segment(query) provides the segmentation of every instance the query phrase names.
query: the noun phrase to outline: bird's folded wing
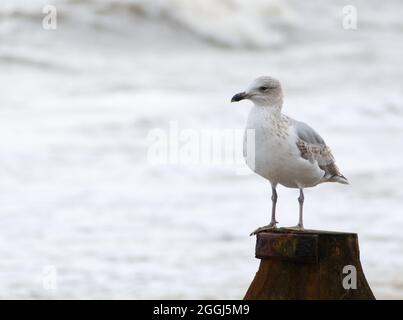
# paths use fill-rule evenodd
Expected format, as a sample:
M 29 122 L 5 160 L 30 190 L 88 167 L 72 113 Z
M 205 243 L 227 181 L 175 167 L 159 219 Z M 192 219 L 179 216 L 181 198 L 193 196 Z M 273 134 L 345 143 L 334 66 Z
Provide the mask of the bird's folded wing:
M 312 162 L 316 161 L 321 169 L 325 171 L 325 176 L 330 177 L 337 176 L 341 176 L 338 168 L 335 163 L 335 160 L 332 154 L 330 148 L 326 144 L 322 138 L 316 131 L 306 124 L 292 119 L 291 120 L 298 138 L 296 144 L 301 153 L 301 157 Z

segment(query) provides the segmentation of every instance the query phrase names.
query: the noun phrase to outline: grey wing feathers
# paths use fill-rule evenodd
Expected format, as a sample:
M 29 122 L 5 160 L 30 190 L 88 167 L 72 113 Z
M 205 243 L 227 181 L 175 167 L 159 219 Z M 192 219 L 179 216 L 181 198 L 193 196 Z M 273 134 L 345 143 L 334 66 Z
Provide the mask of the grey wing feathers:
M 321 169 L 325 171 L 325 178 L 330 179 L 334 177 L 339 177 L 347 180 L 340 172 L 338 168 L 335 163 L 335 160 L 332 154 L 330 149 L 319 134 L 307 124 L 291 119 L 293 125 L 294 125 L 298 138 L 297 142 L 297 146 L 301 153 L 302 158 L 306 159 L 312 162 L 316 161 Z

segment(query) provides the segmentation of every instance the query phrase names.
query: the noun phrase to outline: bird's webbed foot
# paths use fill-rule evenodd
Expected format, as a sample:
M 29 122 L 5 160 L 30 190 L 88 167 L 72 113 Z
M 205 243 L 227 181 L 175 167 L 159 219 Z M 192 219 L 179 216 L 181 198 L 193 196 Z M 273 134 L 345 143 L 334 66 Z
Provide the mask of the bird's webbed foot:
M 300 231 L 305 230 L 303 225 L 302 224 L 298 224 L 298 225 L 290 227 L 286 227 L 285 229 L 295 230 Z
M 269 224 L 258 228 L 251 233 L 250 236 L 256 235 L 258 233 L 265 231 L 272 230 L 277 228 L 277 226 L 276 226 L 278 222 L 277 221 L 273 221 Z

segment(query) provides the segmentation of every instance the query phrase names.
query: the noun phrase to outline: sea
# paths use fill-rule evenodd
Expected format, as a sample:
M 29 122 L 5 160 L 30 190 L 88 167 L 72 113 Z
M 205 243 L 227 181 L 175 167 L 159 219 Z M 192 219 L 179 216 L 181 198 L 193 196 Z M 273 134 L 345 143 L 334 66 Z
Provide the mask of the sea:
M 0 299 L 239 299 L 243 297 L 259 266 L 259 260 L 254 257 L 255 238 L 249 232 L 269 222 L 271 205 L 269 182 L 247 170 L 236 158 L 200 161 L 183 157 L 186 151 L 203 153 L 200 143 L 203 132 L 230 132 L 235 137 L 244 129 L 251 102 L 230 104 L 230 97 L 246 88 L 257 76 L 268 75 L 281 80 L 285 97 L 283 113 L 313 126 L 331 148 L 341 171 L 350 181 L 350 186 L 332 183 L 305 190 L 305 226 L 310 229 L 344 231 L 358 233 L 361 262 L 367 279 L 377 299 L 403 299 L 403 163 L 403 2 L 396 0 L 383 1 L 213 0 L 2 0 L 0 6 Z M 278 187 L 278 220 L 280 226 L 296 225 L 298 217 L 298 190 Z M 158 161 L 153 156 L 156 134 L 162 140 Z M 239 148 L 242 140 L 228 139 L 230 150 Z

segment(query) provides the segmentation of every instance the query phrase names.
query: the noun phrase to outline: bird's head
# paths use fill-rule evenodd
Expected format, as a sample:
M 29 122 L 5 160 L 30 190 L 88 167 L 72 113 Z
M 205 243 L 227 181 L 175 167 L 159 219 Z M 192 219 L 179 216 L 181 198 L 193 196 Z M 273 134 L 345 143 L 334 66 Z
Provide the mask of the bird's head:
M 253 81 L 249 88 L 245 91 L 237 94 L 232 97 L 231 102 L 237 102 L 242 100 L 247 99 L 251 100 L 255 105 L 262 106 L 277 106 L 281 107 L 283 100 L 283 95 L 281 86 L 280 82 L 276 79 L 271 77 L 266 76 L 262 76 Z

